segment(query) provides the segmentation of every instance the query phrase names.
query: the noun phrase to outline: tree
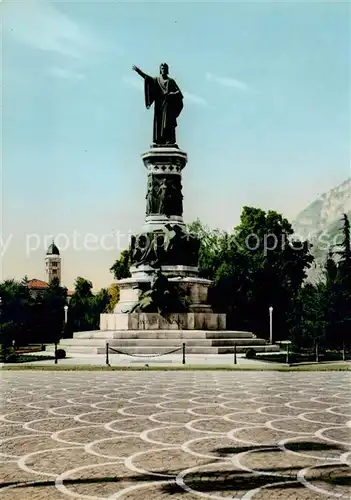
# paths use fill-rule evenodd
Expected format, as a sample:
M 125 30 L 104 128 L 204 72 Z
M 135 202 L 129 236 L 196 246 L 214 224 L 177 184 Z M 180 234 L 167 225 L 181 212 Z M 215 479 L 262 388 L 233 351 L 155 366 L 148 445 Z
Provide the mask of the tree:
M 101 313 L 107 310 L 109 299 L 108 291 L 105 289 L 101 289 L 95 296 L 92 291 L 92 282 L 81 277 L 77 277 L 75 284 L 75 289 L 70 301 L 68 319 L 67 331 L 71 333 L 71 334 L 76 331 L 84 331 L 95 330 L 99 328 L 100 316 Z
M 94 297 L 94 302 L 93 300 L 96 323 L 96 329 L 100 328 L 99 327 L 100 318 L 100 314 L 108 312 L 110 300 L 110 297 L 108 289 L 104 288 L 102 288 Z
M 20 343 L 27 343 L 30 307 L 33 302 L 30 291 L 26 285 L 21 282 L 10 279 L 0 283 L 0 287 L 1 307 L 0 312 L 1 316 L 0 325 L 0 344 L 9 345 L 14 339 L 17 345 Z
M 49 284 L 49 285 L 36 299 L 31 308 L 31 328 L 33 341 L 45 343 L 55 342 L 63 336 L 64 316 L 64 307 L 67 303 L 67 289 L 60 286 L 59 278 L 54 278 Z
M 131 266 L 130 257 L 130 252 L 128 249 L 121 252 L 120 258 L 116 260 L 114 264 L 111 266 L 110 271 L 114 276 L 116 280 L 127 278 L 131 276 L 130 271 L 130 264 Z
M 225 254 L 228 249 L 228 234 L 225 232 L 217 229 L 213 230 L 207 226 L 202 224 L 200 220 L 198 219 L 187 225 L 187 231 L 192 234 L 198 237 L 200 240 L 199 263 L 199 276 L 208 279 L 214 279 L 217 271 L 223 261 L 226 259 Z
M 301 347 L 313 347 L 317 342 L 324 345 L 326 340 L 325 336 L 327 323 L 326 313 L 327 299 L 326 291 L 327 287 L 325 282 L 321 281 L 316 284 L 308 283 L 300 289 L 298 296 L 295 302 L 295 309 L 296 321 L 295 328 L 292 329 L 292 337 L 296 346 Z
M 343 220 L 342 218 L 343 226 L 341 230 L 343 237 L 341 244 L 341 249 L 339 252 L 335 252 L 341 257 L 338 264 L 338 273 L 340 282 L 344 284 L 344 286 L 351 290 L 351 237 L 350 222 L 347 214 L 343 214 Z
M 273 211 L 265 212 L 261 209 L 250 207 L 244 207 L 241 216 L 241 222 L 233 231 L 231 235 L 225 237 L 226 244 L 220 253 L 220 264 L 215 273 L 215 287 L 211 294 L 211 299 L 215 309 L 227 313 L 228 327 L 250 329 L 261 336 L 268 337 L 268 306 L 274 306 L 275 339 L 286 338 L 295 324 L 294 309 L 294 304 L 303 281 L 306 276 L 306 269 L 313 263 L 313 258 L 310 254 L 308 242 L 298 242 L 293 240 L 293 230 L 291 224 L 281 215 Z
M 114 283 L 109 286 L 107 290 L 109 297 L 109 304 L 108 304 L 106 312 L 111 313 L 113 312 L 115 307 L 119 300 L 120 296 L 120 291 L 119 286 L 115 283 Z
M 91 314 L 93 294 L 92 291 L 92 282 L 81 277 L 78 277 L 75 282 L 74 292 L 71 298 L 69 309 L 67 330 L 72 333 L 76 331 L 85 331 L 93 329 L 92 326 Z
M 350 345 L 351 321 L 351 248 L 350 223 L 347 214 L 343 215 L 343 226 L 341 229 L 343 235 L 343 239 L 340 246 L 340 250 L 329 253 L 326 265 L 327 299 L 327 308 L 326 312 L 327 320 L 327 341 L 330 346 L 336 347 L 340 347 L 344 344 Z M 340 259 L 336 263 L 332 257 L 337 254 Z

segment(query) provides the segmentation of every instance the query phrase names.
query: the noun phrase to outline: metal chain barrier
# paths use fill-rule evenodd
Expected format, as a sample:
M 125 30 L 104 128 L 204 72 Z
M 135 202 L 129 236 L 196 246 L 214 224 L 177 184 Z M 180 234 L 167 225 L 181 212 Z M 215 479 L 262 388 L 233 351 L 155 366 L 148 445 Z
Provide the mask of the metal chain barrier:
M 182 350 L 183 354 L 182 364 L 185 364 L 185 343 L 182 344 L 182 347 L 177 348 L 172 350 L 165 353 L 161 353 L 150 355 L 135 355 L 115 349 L 109 346 L 109 343 L 106 343 L 106 365 L 110 366 L 109 359 L 109 352 L 112 351 L 119 354 L 128 356 L 136 358 L 152 358 L 159 357 L 171 354 L 179 351 Z

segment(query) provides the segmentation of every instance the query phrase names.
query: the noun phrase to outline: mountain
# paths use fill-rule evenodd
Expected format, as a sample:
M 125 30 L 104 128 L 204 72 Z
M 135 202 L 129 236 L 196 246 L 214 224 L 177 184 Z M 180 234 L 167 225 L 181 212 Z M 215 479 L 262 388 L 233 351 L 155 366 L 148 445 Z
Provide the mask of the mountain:
M 351 177 L 338 186 L 325 193 L 301 211 L 292 223 L 295 234 L 298 238 L 308 240 L 313 244 L 312 253 L 315 257 L 315 263 L 308 273 L 308 281 L 315 281 L 321 276 L 321 268 L 325 261 L 329 249 L 335 249 L 340 243 L 342 237 L 340 230 L 342 226 L 342 216 L 346 213 L 351 220 Z

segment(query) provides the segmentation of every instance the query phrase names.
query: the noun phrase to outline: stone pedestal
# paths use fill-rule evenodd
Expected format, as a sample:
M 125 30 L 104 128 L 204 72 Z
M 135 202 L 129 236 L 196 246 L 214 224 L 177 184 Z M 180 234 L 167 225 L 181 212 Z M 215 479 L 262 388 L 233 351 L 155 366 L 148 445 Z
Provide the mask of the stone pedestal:
M 226 329 L 226 314 L 221 314 L 192 312 L 192 313 L 177 313 L 164 317 L 156 313 L 139 313 L 117 314 L 101 314 L 100 319 L 100 329 L 106 331 L 124 331 L 147 330 L 174 330 L 178 331 L 183 330 L 196 330 L 221 331 Z
M 190 303 L 188 316 L 182 322 L 187 329 L 196 329 L 203 328 L 208 329 L 217 328 L 221 329 L 225 323 L 223 315 L 219 325 L 219 316 L 212 313 L 211 307 L 207 303 L 208 289 L 211 284 L 210 280 L 200 278 L 198 268 L 198 255 L 200 243 L 197 237 L 188 233 L 183 219 L 182 172 L 187 163 L 187 154 L 176 147 L 154 147 L 142 155 L 142 159 L 147 171 L 146 215 L 142 231 L 131 238 L 131 277 L 117 281 L 120 288 L 120 299 L 115 308 L 113 315 L 101 315 L 101 329 L 138 329 L 135 317 L 131 313 L 133 308 L 138 302 L 141 292 L 141 287 L 150 287 L 157 269 L 187 295 Z M 164 322 L 160 319 L 153 324 L 152 328 L 164 328 Z
M 176 284 L 184 291 L 189 298 L 191 302 L 189 309 L 193 312 L 212 312 L 211 307 L 207 304 L 208 288 L 212 282 L 209 280 L 203 279 L 196 276 L 190 276 L 182 275 L 174 276 L 174 270 L 172 270 L 173 277 L 169 277 L 169 281 Z M 150 284 L 152 277 L 146 273 L 140 271 L 140 274 L 137 273 L 130 278 L 117 281 L 120 288 L 120 298 L 115 308 L 114 313 L 121 314 L 130 312 L 134 305 L 137 304 L 141 292 L 140 287 L 144 284 Z M 161 268 L 161 270 L 167 277 L 167 269 Z

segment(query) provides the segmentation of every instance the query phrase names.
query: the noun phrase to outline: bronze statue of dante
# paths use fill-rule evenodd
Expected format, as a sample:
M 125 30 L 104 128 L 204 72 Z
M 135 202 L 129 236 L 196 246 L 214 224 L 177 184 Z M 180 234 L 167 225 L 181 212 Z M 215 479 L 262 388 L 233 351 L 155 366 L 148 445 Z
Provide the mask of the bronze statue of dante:
M 147 110 L 154 102 L 153 143 L 158 146 L 167 145 L 176 145 L 176 137 L 175 130 L 177 126 L 177 120 L 183 108 L 183 96 L 175 80 L 168 76 L 169 68 L 165 62 L 160 65 L 160 75 L 156 77 L 152 77 L 146 74 L 137 67 L 133 65 L 133 70 L 137 72 L 144 79 L 145 99 L 145 103 Z

